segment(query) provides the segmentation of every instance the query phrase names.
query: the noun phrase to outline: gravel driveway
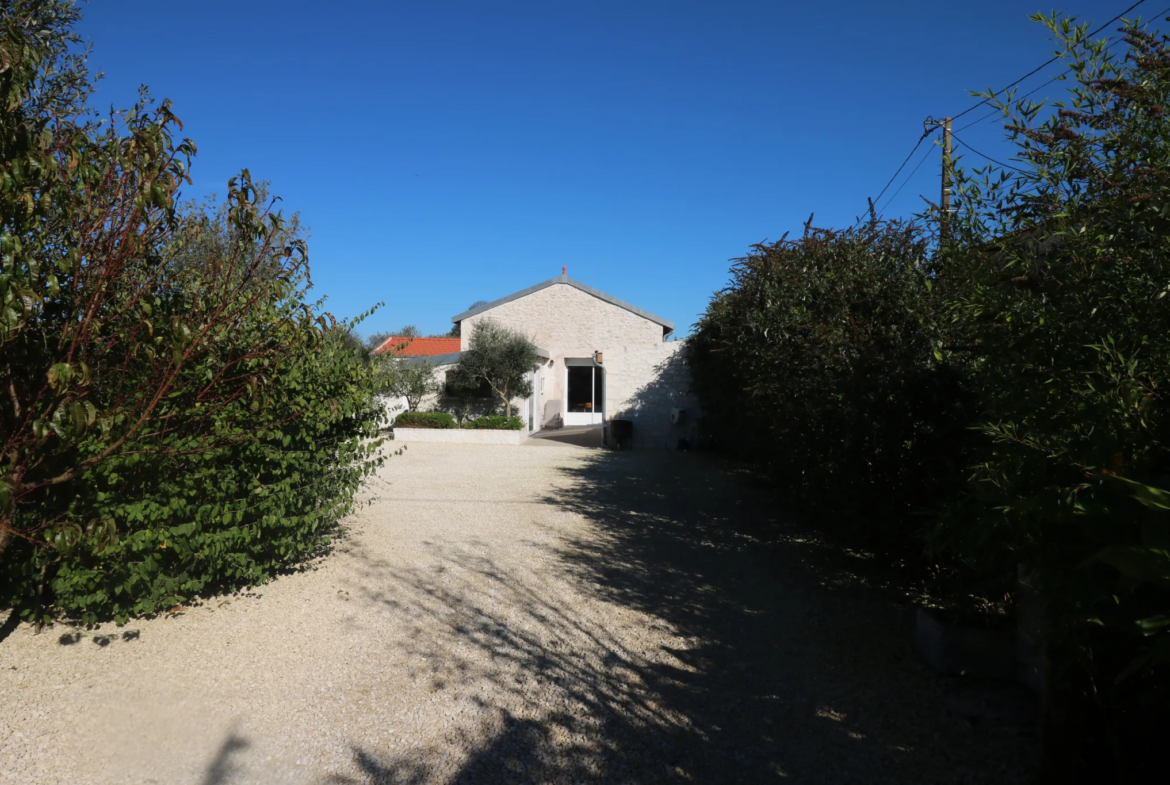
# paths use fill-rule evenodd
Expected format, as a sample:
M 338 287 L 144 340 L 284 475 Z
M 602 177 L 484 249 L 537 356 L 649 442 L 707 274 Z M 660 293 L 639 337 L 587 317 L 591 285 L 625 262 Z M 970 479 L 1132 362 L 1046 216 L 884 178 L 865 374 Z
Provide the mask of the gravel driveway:
M 911 648 L 912 612 L 840 569 L 827 567 L 821 546 L 772 514 L 757 493 L 706 456 L 680 453 L 613 453 L 532 440 L 524 446 L 417 444 L 390 460 L 370 492 L 375 501 L 352 517 L 338 551 L 309 570 L 281 578 L 249 595 L 217 599 L 171 617 L 88 630 L 57 626 L 37 635 L 23 625 L 0 643 L 0 783 L 138 783 L 224 785 L 231 783 L 629 782 L 1027 783 L 1034 740 L 1017 695 L 938 676 L 920 666 Z

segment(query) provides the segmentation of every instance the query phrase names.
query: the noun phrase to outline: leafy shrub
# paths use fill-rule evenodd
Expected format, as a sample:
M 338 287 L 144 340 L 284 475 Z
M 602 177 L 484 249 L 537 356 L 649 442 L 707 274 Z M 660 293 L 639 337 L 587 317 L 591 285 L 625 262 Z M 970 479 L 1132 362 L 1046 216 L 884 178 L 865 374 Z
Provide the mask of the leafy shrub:
M 407 411 L 399 414 L 395 420 L 395 426 L 405 428 L 425 428 L 452 429 L 457 427 L 454 417 L 450 414 L 445 412 L 421 412 Z
M 461 427 L 467 429 L 515 430 L 521 430 L 524 426 L 523 420 L 517 416 L 489 415 L 465 422 Z
M 1119 57 L 1086 36 L 1086 27 L 1053 17 L 1041 18 L 1053 32 L 1074 76 L 1070 97 L 1051 113 L 1028 101 L 1001 105 L 1016 149 L 1016 171 L 956 170 L 960 205 L 939 273 L 953 306 L 952 358 L 968 368 L 985 413 L 984 431 L 992 440 L 964 503 L 955 507 L 935 533 L 935 547 L 1007 576 L 1026 563 L 1048 606 L 1050 682 L 1057 691 L 1047 703 L 1060 707 L 1068 725 L 1044 727 L 1050 780 L 1135 781 L 1163 770 L 1153 729 L 1170 725 L 1170 429 L 1170 303 L 1166 289 L 1170 243 L 1170 131 L 1164 114 L 1170 103 L 1170 47 L 1168 39 L 1131 27 L 1125 32 L 1129 52 Z
M 229 183 L 227 204 L 217 211 L 177 205 L 194 146 L 172 141 L 179 124 L 166 103 L 152 110 L 148 100 L 98 126 L 81 109 L 91 88 L 83 57 L 68 54 L 78 13 L 70 2 L 10 3 L 0 24 L 0 103 L 0 147 L 6 184 L 0 195 L 0 384 L 7 394 L 0 419 L 0 605 L 11 605 L 25 618 L 43 620 L 60 613 L 88 622 L 157 612 L 197 596 L 254 585 L 319 549 L 378 460 L 372 371 L 362 356 L 345 347 L 345 331 L 307 300 L 307 248 L 297 226 L 269 209 L 247 172 Z
M 765 466 L 779 489 L 824 513 L 821 520 L 859 518 L 871 524 L 857 531 L 870 544 L 915 559 L 922 553 L 917 512 L 939 500 L 952 498 L 962 488 L 964 452 L 970 441 L 970 402 L 955 371 L 933 357 L 938 334 L 933 322 L 940 303 L 929 278 L 927 240 L 917 224 L 868 222 L 856 230 L 836 231 L 806 227 L 802 238 L 757 245 L 733 266 L 731 284 L 714 298 L 689 341 L 688 363 L 713 436 L 725 448 Z

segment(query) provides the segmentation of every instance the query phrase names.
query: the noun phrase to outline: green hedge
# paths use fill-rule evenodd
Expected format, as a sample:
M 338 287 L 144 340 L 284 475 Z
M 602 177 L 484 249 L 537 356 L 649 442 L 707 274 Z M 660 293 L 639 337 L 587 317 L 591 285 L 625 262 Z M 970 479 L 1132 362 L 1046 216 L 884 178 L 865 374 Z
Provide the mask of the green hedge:
M 463 429 L 520 430 L 525 426 L 522 419 L 517 416 L 490 415 L 467 421 L 461 425 L 457 424 L 453 416 L 445 412 L 418 412 L 409 411 L 399 414 L 395 420 L 395 426 L 404 428 Z
M 466 422 L 462 427 L 466 429 L 514 430 L 521 430 L 524 426 L 522 419 L 517 416 L 506 417 L 502 415 L 490 415 Z
M 864 221 L 860 229 L 840 231 L 807 229 L 800 239 L 759 246 L 734 266 L 730 286 L 715 296 L 689 344 L 692 375 L 716 438 L 768 468 L 777 487 L 822 509 L 847 505 L 872 522 L 870 544 L 890 551 L 894 565 L 926 565 L 921 574 L 956 578 L 954 595 L 999 601 L 1010 594 L 1022 565 L 1042 600 L 1046 674 L 1040 782 L 1139 783 L 1165 780 L 1164 729 L 1170 726 L 1170 299 L 1166 285 L 1170 257 L 1170 38 L 1131 27 L 1125 30 L 1129 52 L 1112 53 L 1081 24 L 1042 15 L 1068 68 L 1071 94 L 1055 113 L 1026 99 L 999 106 L 1015 152 L 1010 169 L 954 166 L 955 207 L 942 233 L 924 235 L 922 225 Z
M 35 548 L 22 541 L 10 547 L 0 571 L 0 605 L 11 604 L 28 620 L 39 608 L 40 618 L 59 616 L 93 623 L 154 614 L 190 600 L 263 584 L 289 566 L 323 552 L 339 520 L 351 509 L 354 493 L 379 462 L 374 457 L 379 409 L 369 404 L 369 375 L 364 362 L 342 346 L 340 336 L 328 333 L 318 349 L 287 365 L 269 384 L 270 406 L 251 413 L 260 427 L 252 436 L 216 449 L 184 455 L 150 454 L 158 446 L 148 439 L 131 445 L 149 452 L 116 457 L 69 485 L 69 494 L 43 507 L 43 513 L 75 521 L 107 520 L 117 536 L 106 538 L 83 527 L 81 536 L 56 548 Z M 292 418 L 280 415 L 298 400 L 305 407 Z M 36 598 L 43 575 L 44 591 L 41 602 Z
M 972 440 L 970 403 L 955 372 L 932 355 L 938 331 L 934 324 L 941 304 L 925 269 L 929 243 L 921 224 L 868 221 L 856 230 L 837 231 L 807 227 L 802 237 L 757 245 L 733 266 L 731 284 L 712 301 L 688 344 L 693 387 L 703 402 L 708 426 L 719 447 L 763 466 L 784 495 L 817 513 L 820 521 L 873 548 L 921 560 L 922 511 L 961 492 L 963 457 Z
M 69 617 L 89 624 L 157 613 L 197 598 L 259 584 L 299 561 L 319 553 L 363 481 L 380 463 L 377 429 L 384 417 L 369 364 L 337 322 L 308 297 L 310 285 L 305 235 L 295 218 L 282 218 L 246 170 L 228 183 L 226 204 L 183 205 L 180 189 L 195 149 L 188 141 L 177 142 L 180 126 L 167 101 L 153 106 L 146 96 L 111 125 L 94 125 L 83 108 L 93 85 L 73 29 L 81 13 L 65 0 L 5 3 L 0 26 L 4 66 L 0 87 L 0 171 L 5 172 L 0 197 L 0 385 L 7 401 L 0 414 L 0 605 L 36 622 Z
M 457 427 L 454 417 L 450 414 L 445 412 L 419 412 L 407 411 L 398 415 L 395 421 L 395 427 L 409 428 L 453 429 Z
M 958 168 L 955 179 L 956 209 L 936 282 L 951 304 L 942 356 L 963 367 L 979 403 L 981 428 L 989 444 L 972 468 L 967 494 L 941 520 L 932 542 L 938 550 L 1008 578 L 1024 563 L 1045 603 L 1049 697 L 1041 735 L 1045 742 L 1044 782 L 1154 782 L 1165 778 L 1165 755 L 1160 750 L 1170 723 L 1170 298 L 1166 298 L 1170 255 L 1170 136 L 1164 110 L 1170 103 L 1170 40 L 1132 28 L 1125 31 L 1129 52 L 1112 52 L 1055 16 L 1044 18 L 1069 69 L 1070 94 L 1055 115 L 1026 100 L 1001 107 L 1015 153 L 1012 172 Z

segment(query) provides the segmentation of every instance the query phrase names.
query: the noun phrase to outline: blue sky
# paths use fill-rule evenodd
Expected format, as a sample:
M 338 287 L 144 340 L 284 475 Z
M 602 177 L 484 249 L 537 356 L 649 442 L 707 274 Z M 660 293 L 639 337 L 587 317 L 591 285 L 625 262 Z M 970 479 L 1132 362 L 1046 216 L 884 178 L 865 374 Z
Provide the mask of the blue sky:
M 227 178 L 246 166 L 312 228 L 310 251 L 315 288 L 338 317 L 351 317 L 382 300 L 387 305 L 358 329 L 365 333 L 416 324 L 425 332 L 445 332 L 454 313 L 557 275 L 565 264 L 572 277 L 674 321 L 684 334 L 727 279 L 728 261 L 756 242 L 797 231 L 812 212 L 818 225 L 847 225 L 884 185 L 920 134 L 924 117 L 958 113 L 974 102 L 966 91 L 1006 84 L 1049 58 L 1053 45 L 1027 14 L 1053 8 L 1027 0 L 989 0 L 976 4 L 837 2 L 464 2 L 365 2 L 93 0 L 80 31 L 95 44 L 91 64 L 106 73 L 95 102 L 101 107 L 130 104 L 140 83 L 171 101 L 199 150 L 189 197 L 224 191 Z M 907 216 L 923 206 L 919 194 L 937 199 L 939 163 L 934 152 L 886 211 Z M 1102 23 L 1133 3 L 1075 0 L 1057 9 Z M 961 134 L 984 153 L 1010 156 L 995 122 L 985 122 Z M 1150 0 L 1138 10 L 1150 17 L 1170 1 Z

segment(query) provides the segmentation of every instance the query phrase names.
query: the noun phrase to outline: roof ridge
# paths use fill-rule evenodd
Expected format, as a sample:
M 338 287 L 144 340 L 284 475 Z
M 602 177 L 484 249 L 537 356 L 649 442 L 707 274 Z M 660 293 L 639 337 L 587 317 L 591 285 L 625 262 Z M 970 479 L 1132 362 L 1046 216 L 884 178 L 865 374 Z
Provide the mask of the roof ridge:
M 467 310 L 452 317 L 452 322 L 459 322 L 464 319 L 487 311 L 504 304 L 557 284 L 569 285 L 585 293 L 629 311 L 660 325 L 669 333 L 674 331 L 674 323 L 622 300 L 569 277 L 566 272 L 562 274 L 514 293 Z

